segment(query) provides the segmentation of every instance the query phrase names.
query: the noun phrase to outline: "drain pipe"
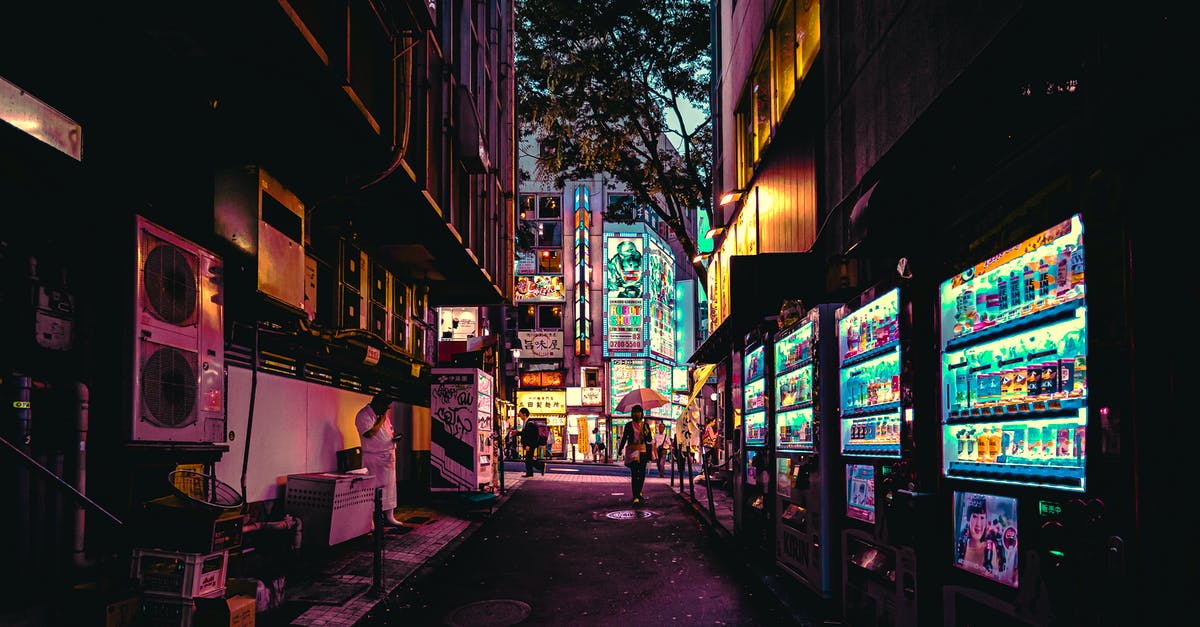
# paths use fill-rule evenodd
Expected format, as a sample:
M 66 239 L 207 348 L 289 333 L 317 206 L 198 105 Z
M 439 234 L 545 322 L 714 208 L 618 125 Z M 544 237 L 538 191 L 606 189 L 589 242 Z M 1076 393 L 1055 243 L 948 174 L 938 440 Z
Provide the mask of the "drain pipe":
M 86 494 L 86 455 L 89 412 L 89 388 L 81 382 L 76 382 L 74 386 L 78 403 L 77 407 L 76 424 L 78 447 L 77 445 L 75 488 L 79 493 Z M 85 549 L 85 526 L 86 514 L 83 505 L 77 505 L 74 517 L 74 525 L 73 562 L 76 567 L 84 568 L 91 565 L 91 561 L 86 558 Z

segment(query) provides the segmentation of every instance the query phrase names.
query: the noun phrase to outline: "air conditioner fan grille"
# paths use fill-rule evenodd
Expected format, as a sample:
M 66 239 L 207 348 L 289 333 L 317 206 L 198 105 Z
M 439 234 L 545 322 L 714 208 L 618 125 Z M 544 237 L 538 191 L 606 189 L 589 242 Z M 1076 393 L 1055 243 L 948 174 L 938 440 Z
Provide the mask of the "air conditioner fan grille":
M 161 346 L 145 360 L 141 370 L 141 391 L 142 401 L 149 414 L 148 419 L 164 427 L 180 427 L 191 423 L 194 418 L 198 383 L 197 374 L 193 367 L 194 357 L 183 351 Z
M 166 322 L 178 325 L 187 323 L 193 316 L 198 304 L 197 281 L 192 259 L 177 247 L 169 244 L 161 244 L 152 249 L 146 257 L 143 272 L 143 281 L 146 301 L 155 315 Z

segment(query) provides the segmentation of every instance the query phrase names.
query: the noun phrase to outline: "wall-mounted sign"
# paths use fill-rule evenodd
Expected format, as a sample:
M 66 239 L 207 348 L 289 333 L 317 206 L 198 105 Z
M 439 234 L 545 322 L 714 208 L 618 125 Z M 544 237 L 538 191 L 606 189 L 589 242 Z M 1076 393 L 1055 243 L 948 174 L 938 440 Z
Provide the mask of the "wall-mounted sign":
M 562 330 L 556 331 L 519 331 L 518 335 L 522 351 L 522 358 L 530 357 L 537 358 L 563 358 L 563 342 L 564 334 Z
M 560 370 L 552 370 L 550 371 L 526 371 L 521 373 L 520 378 L 520 387 L 562 387 L 564 384 L 564 373 Z
M 566 399 L 565 390 L 522 391 L 518 390 L 516 394 L 516 403 L 518 410 L 523 407 L 528 409 L 530 415 L 547 414 L 565 414 L 566 408 Z
M 645 247 L 645 236 L 638 234 L 605 234 L 605 275 L 604 306 L 605 314 L 604 323 L 605 355 L 612 351 L 638 352 L 644 348 L 645 336 L 645 265 L 643 254 Z
M 591 223 L 589 189 L 585 186 L 579 185 L 575 193 L 575 237 L 574 250 L 576 262 L 575 273 L 575 355 L 585 357 L 590 354 L 591 320 L 589 293 L 591 285 L 590 231 Z
M 622 397 L 637 388 L 647 387 L 648 374 L 647 369 L 647 359 L 612 359 L 608 364 L 609 400 L 608 407 L 610 414 L 617 414 L 616 407 Z
M 661 246 L 652 238 L 648 247 L 646 284 L 649 330 L 649 348 L 651 352 L 670 360 L 675 359 L 675 330 L 676 324 L 673 318 L 675 306 L 675 288 L 674 257 L 666 248 Z
M 580 406 L 601 406 L 603 397 L 603 388 L 599 387 L 584 387 L 580 389 L 581 395 Z
M 561 301 L 565 299 L 565 286 L 562 275 L 521 275 L 516 277 L 514 299 L 516 301 Z

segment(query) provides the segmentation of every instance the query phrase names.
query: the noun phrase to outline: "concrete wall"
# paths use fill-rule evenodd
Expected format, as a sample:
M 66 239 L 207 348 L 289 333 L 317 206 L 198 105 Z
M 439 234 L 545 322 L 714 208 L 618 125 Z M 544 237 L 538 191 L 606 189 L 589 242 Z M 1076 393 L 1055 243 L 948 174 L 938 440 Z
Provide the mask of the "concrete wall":
M 951 0 L 887 1 L 867 3 L 822 2 L 822 59 L 826 72 L 825 176 L 826 208 L 836 207 L 852 193 L 864 176 L 893 146 L 938 97 L 992 41 L 1023 3 L 1015 0 L 992 2 L 958 2 Z
M 281 498 L 288 474 L 335 471 L 337 467 L 336 451 L 360 445 L 360 437 L 354 425 L 355 413 L 369 402 L 371 395 L 260 372 L 258 376 L 252 430 L 247 437 L 252 373 L 246 368 L 230 367 L 228 377 L 228 430 L 234 434 L 229 450 L 215 466 L 218 479 L 240 490 L 244 455 L 248 436 L 251 452 L 246 470 L 246 500 L 251 503 Z M 410 460 L 413 443 L 413 407 L 403 403 L 394 403 L 391 411 L 395 432 L 406 434 L 397 447 L 398 475 L 402 478 L 410 476 Z

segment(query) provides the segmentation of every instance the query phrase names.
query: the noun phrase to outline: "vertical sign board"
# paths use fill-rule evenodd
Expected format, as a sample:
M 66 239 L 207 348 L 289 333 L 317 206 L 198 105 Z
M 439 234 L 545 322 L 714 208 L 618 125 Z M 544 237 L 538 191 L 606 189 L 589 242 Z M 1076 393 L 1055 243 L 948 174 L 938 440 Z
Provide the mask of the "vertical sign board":
M 648 346 L 651 352 L 665 359 L 673 361 L 676 357 L 675 348 L 675 321 L 673 317 L 675 306 L 675 278 L 674 273 L 675 261 L 673 255 L 652 237 L 648 245 L 646 281 L 647 291 L 646 300 L 648 313 L 646 317 L 649 324 Z
M 591 333 L 591 312 L 589 298 L 591 283 L 590 237 L 591 221 L 589 191 L 587 187 L 580 185 L 575 191 L 575 237 L 574 248 L 576 268 L 575 273 L 575 356 L 587 357 L 590 353 Z
M 639 234 L 606 234 L 604 238 L 606 257 L 604 303 L 605 312 L 604 327 L 605 338 L 604 351 L 605 357 L 611 352 L 641 352 L 645 344 L 645 284 L 643 255 L 645 250 L 645 237 Z
M 493 414 L 493 382 L 491 376 L 480 370 L 469 368 L 435 368 L 432 372 L 431 397 L 431 454 L 430 491 L 475 491 L 490 481 L 492 470 L 491 442 Z

